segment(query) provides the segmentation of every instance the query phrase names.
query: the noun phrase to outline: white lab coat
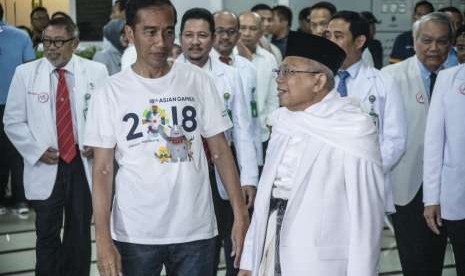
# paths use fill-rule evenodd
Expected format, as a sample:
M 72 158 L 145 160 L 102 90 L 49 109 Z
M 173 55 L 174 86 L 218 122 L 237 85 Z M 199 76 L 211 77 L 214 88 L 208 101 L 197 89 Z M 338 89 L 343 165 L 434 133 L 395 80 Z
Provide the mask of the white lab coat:
M 6 134 L 24 159 L 24 184 L 26 197 L 30 200 L 43 200 L 49 197 L 53 189 L 57 174 L 58 165 L 48 165 L 38 160 L 49 147 L 58 148 L 56 125 L 51 100 L 51 88 L 49 71 L 47 69 L 48 64 L 45 57 L 37 60 L 18 66 L 12 81 L 5 110 L 4 121 Z M 73 54 L 75 88 L 69 93 L 75 93 L 73 97 L 74 108 L 77 112 L 77 134 L 79 147 L 82 151 L 85 126 L 85 113 L 92 95 L 108 76 L 107 70 L 103 64 L 87 60 Z M 81 155 L 87 179 L 91 189 L 91 161 Z
M 425 136 L 423 190 L 423 200 L 425 205 L 440 204 L 441 208 L 441 217 L 448 220 L 461 220 L 465 219 L 465 125 L 464 121 L 465 115 L 465 65 L 461 65 L 440 72 L 437 78 L 428 115 Z
M 254 52 L 252 62 L 256 68 L 257 74 L 257 85 L 256 90 L 258 113 L 261 131 L 261 141 L 264 142 L 269 139 L 270 132 L 267 126 L 267 117 L 275 110 L 279 107 L 279 100 L 277 94 L 277 85 L 272 70 L 278 66 L 274 57 L 272 54 L 259 46 L 257 46 L 255 54 Z M 238 54 L 236 48 L 233 53 Z
M 392 178 L 394 201 L 396 205 L 404 206 L 412 200 L 419 190 L 421 186 L 423 177 L 423 154 L 424 136 L 426 123 L 426 119 L 429 106 L 429 102 L 420 73 L 417 62 L 417 57 L 413 56 L 401 62 L 383 67 L 382 72 L 389 74 L 399 86 L 402 99 L 404 105 L 407 127 L 407 140 L 406 151 L 400 160 L 394 167 L 392 171 Z
M 291 136 L 302 135 L 309 137 L 302 146 L 301 161 L 295 164 L 298 168 L 292 181 L 293 185 L 282 224 L 280 239 L 280 262 L 283 275 L 372 276 L 376 275 L 376 270 L 383 224 L 384 208 L 383 174 L 376 130 L 369 117 L 347 98 L 341 98 L 333 90 L 323 101 L 310 107 L 303 112 L 291 112 L 284 108 L 278 109 L 272 116 L 273 131 L 268 149 L 264 170 L 258 188 L 253 217 L 247 233 L 241 263 L 241 269 L 252 270 L 252 275 L 257 276 L 262 257 L 267 225 L 271 192 L 277 169 L 284 154 Z
M 243 57 L 237 54 L 232 53 L 229 57 L 233 60 L 231 66 L 236 68 L 241 78 L 244 94 L 246 102 L 249 106 L 248 111 L 249 115 L 252 119 L 252 124 L 254 143 L 258 165 L 263 165 L 263 151 L 261 139 L 261 131 L 259 123 L 258 116 L 254 118 L 252 114 L 252 101 L 256 101 L 257 72 L 255 67 L 250 61 Z M 219 59 L 220 54 L 213 48 L 210 54 L 213 58 Z
M 391 77 L 368 65 L 362 61 L 357 75 L 347 83 L 348 91 L 348 96 L 358 98 L 361 102 L 362 109 L 369 114 L 371 113 L 372 118 L 377 124 L 385 178 L 385 204 L 386 212 L 390 213 L 395 212 L 391 182 L 391 171 L 394 165 L 398 162 L 405 151 L 407 135 L 405 112 L 400 94 L 399 88 Z M 369 102 L 371 98 L 373 103 Z
M 233 126 L 232 131 L 232 138 L 227 131 L 225 136 L 233 142 L 236 150 L 237 161 L 239 168 L 241 185 L 249 185 L 256 186 L 258 182 L 258 169 L 255 150 L 253 142 L 253 137 L 252 120 L 247 110 L 249 106 L 244 92 L 241 79 L 236 69 L 224 64 L 216 58 L 210 57 L 203 69 L 209 73 L 212 78 L 216 88 L 223 103 L 228 110 L 231 110 Z M 228 196 L 219 175 L 218 171 L 216 171 L 216 180 L 219 193 L 222 199 L 227 200 Z M 189 61 L 182 55 L 175 61 L 189 63 Z

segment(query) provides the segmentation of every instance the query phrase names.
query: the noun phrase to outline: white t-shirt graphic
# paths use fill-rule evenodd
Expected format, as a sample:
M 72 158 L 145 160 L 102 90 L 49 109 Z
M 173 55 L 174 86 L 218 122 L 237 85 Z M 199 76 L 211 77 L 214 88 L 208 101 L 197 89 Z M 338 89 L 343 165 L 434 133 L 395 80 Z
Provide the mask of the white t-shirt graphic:
M 115 158 L 120 166 L 116 178 L 116 187 L 111 220 L 112 238 L 119 241 L 143 244 L 165 244 L 185 242 L 210 238 L 216 235 L 217 231 L 208 175 L 208 167 L 200 136 L 210 137 L 229 129 L 232 124 L 212 81 L 208 75 L 192 65 L 175 63 L 169 72 L 161 78 L 149 79 L 137 75 L 130 67 L 112 76 L 102 90 L 95 93 L 91 104 L 86 127 L 85 145 L 104 148 L 116 148 Z

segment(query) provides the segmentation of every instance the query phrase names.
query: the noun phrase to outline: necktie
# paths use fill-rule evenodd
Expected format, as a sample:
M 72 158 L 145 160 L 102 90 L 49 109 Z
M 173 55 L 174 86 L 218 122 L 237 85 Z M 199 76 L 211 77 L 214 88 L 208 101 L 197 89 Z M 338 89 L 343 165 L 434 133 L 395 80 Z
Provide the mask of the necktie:
M 338 74 L 339 79 L 339 83 L 337 89 L 337 90 L 341 96 L 342 97 L 346 97 L 347 95 L 347 91 L 346 80 L 350 75 L 348 71 L 338 71 L 337 76 Z
M 224 64 L 230 65 L 232 60 L 230 57 L 224 56 L 220 56 L 219 58 L 221 62 L 226 63 Z
M 70 163 L 76 155 L 76 151 L 74 137 L 72 120 L 72 116 L 70 106 L 69 94 L 65 78 L 65 70 L 61 69 L 57 69 L 58 77 L 59 75 L 56 97 L 56 122 L 58 141 L 58 148 L 59 154 L 62 160 L 67 163 Z
M 431 72 L 430 77 L 430 84 L 429 95 L 429 99 L 433 98 L 432 97 L 432 95 L 434 87 L 436 80 L 437 74 L 435 72 Z

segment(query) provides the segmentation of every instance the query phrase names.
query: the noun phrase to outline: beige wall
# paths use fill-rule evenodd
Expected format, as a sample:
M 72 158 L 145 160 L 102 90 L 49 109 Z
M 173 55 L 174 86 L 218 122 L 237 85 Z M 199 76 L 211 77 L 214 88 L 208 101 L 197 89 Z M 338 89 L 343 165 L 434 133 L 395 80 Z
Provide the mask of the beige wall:
M 32 9 L 31 0 L 0 0 L 0 2 L 4 8 L 5 13 L 4 18 L 7 22 L 13 25 L 24 25 L 30 27 L 30 20 L 29 16 Z M 50 15 L 57 11 L 63 11 L 67 13 L 71 12 L 70 11 L 70 0 L 42 0 L 43 6 L 47 8 Z

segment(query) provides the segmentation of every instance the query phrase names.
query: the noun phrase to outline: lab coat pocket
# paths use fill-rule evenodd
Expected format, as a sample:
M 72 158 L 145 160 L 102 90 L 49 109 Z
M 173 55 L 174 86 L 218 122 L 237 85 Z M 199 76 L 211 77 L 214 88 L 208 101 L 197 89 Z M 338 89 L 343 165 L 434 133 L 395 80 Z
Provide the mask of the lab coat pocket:
M 346 246 L 319 246 L 321 247 L 317 247 L 318 255 L 319 259 L 322 260 L 344 260 L 348 258 L 348 247 Z

